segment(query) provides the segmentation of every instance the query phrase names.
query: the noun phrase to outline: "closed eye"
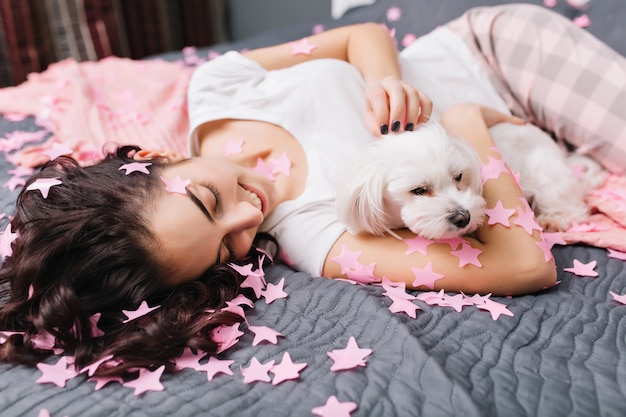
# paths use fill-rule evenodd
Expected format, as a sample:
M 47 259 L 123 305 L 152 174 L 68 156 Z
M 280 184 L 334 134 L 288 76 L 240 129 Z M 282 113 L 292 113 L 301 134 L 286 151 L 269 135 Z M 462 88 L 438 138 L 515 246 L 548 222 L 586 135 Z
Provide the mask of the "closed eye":
M 428 193 L 429 191 L 430 190 L 426 187 L 417 187 L 411 190 L 411 192 L 415 195 L 424 195 Z
M 456 182 L 460 182 L 462 179 L 463 175 L 464 174 L 460 173 L 454 177 L 454 181 Z

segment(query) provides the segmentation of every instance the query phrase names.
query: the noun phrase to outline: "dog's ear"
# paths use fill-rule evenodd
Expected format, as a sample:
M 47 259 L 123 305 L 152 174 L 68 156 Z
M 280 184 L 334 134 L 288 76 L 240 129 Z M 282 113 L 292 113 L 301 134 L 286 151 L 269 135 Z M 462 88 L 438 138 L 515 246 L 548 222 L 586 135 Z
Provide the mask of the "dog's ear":
M 483 185 L 481 171 L 481 167 L 482 163 L 478 154 L 473 147 L 463 140 L 451 137 L 455 144 L 465 155 L 468 162 L 471 163 L 470 172 L 469 185 L 475 194 L 482 195 Z
M 350 233 L 357 234 L 361 232 L 367 232 L 376 235 L 382 235 L 389 230 L 386 211 L 384 204 L 384 194 L 386 187 L 386 171 L 380 167 L 361 161 L 353 171 L 348 174 L 338 186 L 335 202 L 339 221 L 344 224 Z

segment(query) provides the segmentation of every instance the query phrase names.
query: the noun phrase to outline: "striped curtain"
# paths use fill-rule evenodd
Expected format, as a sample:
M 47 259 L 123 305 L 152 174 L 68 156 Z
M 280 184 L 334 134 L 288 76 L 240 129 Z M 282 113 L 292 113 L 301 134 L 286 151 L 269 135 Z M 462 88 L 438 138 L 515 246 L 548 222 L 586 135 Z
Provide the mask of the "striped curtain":
M 230 40 L 225 0 L 0 0 L 0 87 L 15 85 L 25 80 L 28 73 L 43 71 L 50 63 L 70 57 L 78 61 L 95 60 L 112 55 L 137 59 L 162 52 L 181 49 L 186 46 L 207 46 Z

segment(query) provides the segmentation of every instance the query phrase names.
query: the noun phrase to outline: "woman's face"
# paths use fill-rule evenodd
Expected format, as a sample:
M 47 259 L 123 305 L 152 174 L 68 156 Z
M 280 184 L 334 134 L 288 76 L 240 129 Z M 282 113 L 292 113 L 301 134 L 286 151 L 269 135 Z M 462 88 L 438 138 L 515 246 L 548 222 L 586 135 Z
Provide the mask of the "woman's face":
M 248 253 L 258 229 L 266 215 L 273 210 L 277 203 L 276 191 L 273 183 L 263 176 L 224 159 L 200 157 L 185 160 L 166 167 L 161 175 L 164 189 L 166 183 L 179 177 L 181 181 L 189 181 L 184 194 L 164 190 L 158 199 L 150 221 L 151 227 L 162 249 L 162 255 L 170 270 L 174 271 L 167 284 L 173 285 L 196 279 L 211 266 L 218 263 L 242 258 Z

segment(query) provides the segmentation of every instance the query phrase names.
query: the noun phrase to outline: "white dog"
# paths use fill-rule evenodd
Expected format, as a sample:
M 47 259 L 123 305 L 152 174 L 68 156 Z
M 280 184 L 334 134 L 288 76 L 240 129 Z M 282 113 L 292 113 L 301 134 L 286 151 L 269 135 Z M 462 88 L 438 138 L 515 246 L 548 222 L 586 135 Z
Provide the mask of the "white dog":
M 446 239 L 473 232 L 483 224 L 485 201 L 482 196 L 482 182 L 479 157 L 471 146 L 461 140 L 449 136 L 439 123 L 432 121 L 411 132 L 388 135 L 367 145 L 338 185 L 336 203 L 339 219 L 352 234 L 366 232 L 376 235 L 391 234 L 397 237 L 393 229 L 406 227 L 415 233 L 430 239 Z M 575 221 L 584 221 L 589 215 L 583 198 L 589 189 L 598 185 L 604 179 L 604 172 L 596 162 L 585 157 L 576 157 L 575 164 L 584 164 L 585 177 L 581 180 L 574 175 L 564 151 L 542 130 L 530 124 L 520 125 L 501 123 L 489 129 L 511 171 L 519 174 L 519 181 L 542 227 L 547 230 L 565 230 Z

